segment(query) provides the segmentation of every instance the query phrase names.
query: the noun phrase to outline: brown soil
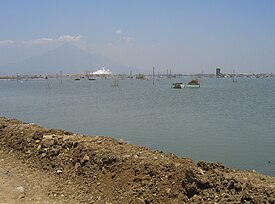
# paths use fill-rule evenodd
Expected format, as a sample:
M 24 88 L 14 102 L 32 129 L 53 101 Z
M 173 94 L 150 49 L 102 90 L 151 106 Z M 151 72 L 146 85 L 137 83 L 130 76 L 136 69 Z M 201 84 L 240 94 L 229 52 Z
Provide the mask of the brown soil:
M 262 175 L 254 171 L 243 171 L 226 168 L 220 163 L 207 163 L 202 161 L 195 165 L 190 158 L 179 158 L 172 154 L 168 154 L 132 144 L 128 144 L 122 140 L 117 141 L 109 137 L 99 136 L 85 136 L 72 133 L 64 130 L 46 129 L 37 125 L 25 123 L 0 117 L 0 203 L 113 203 L 224 203 L 270 203 L 275 204 L 275 178 Z

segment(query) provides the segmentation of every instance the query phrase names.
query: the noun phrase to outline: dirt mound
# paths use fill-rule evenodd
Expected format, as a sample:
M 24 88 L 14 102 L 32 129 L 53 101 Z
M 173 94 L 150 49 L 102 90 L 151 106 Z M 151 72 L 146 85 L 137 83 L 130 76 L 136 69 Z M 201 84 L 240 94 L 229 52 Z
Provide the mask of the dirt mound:
M 221 163 L 207 163 L 202 161 L 195 165 L 190 158 L 178 158 L 172 153 L 167 154 L 136 145 L 128 144 L 122 140 L 117 141 L 109 137 L 99 136 L 85 136 L 72 133 L 64 130 L 46 129 L 37 125 L 24 123 L 19 121 L 0 118 L 0 148 L 6 152 L 12 151 L 18 158 L 26 163 L 30 168 L 37 169 L 58 181 L 58 189 L 48 189 L 48 196 L 52 197 L 57 194 L 56 199 L 63 199 L 57 195 L 65 196 L 67 204 L 70 200 L 86 203 L 216 203 L 275 203 L 275 178 L 262 175 L 252 171 L 242 171 L 225 168 Z

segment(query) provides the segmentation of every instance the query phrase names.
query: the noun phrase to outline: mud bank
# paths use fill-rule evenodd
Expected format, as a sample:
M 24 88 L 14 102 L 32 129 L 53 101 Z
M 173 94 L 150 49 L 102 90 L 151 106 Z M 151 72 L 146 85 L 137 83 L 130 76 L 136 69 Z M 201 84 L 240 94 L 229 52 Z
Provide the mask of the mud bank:
M 167 154 L 136 145 L 129 144 L 122 140 L 117 141 L 109 137 L 99 136 L 87 136 L 75 134 L 67 131 L 54 129 L 47 129 L 34 124 L 30 124 L 15 120 L 11 120 L 0 116 L 0 150 L 5 154 L 11 154 L 27 166 L 43 175 L 53 179 L 56 185 L 43 189 L 50 200 L 56 199 L 56 203 L 69 203 L 73 202 L 84 203 L 270 203 L 275 204 L 275 178 L 262 175 L 253 171 L 243 171 L 226 168 L 220 163 L 209 163 L 202 161 L 195 165 L 190 158 L 180 158 L 171 153 Z M 32 203 L 27 201 L 27 191 L 21 199 L 22 203 Z

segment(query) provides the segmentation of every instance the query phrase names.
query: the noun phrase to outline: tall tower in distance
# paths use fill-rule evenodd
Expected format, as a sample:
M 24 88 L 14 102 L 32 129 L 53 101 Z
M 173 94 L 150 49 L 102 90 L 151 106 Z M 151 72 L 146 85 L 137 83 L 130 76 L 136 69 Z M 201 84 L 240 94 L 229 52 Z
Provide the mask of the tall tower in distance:
M 221 69 L 220 68 L 216 68 L 216 76 L 221 76 Z

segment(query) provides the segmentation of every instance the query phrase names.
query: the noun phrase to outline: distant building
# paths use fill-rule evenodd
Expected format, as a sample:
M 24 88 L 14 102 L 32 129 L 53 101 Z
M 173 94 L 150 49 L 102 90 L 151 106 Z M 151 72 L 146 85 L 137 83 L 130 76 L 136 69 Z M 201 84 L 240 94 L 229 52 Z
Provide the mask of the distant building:
M 112 75 L 112 73 L 109 69 L 105 69 L 105 67 L 100 68 L 102 69 L 96 70 L 98 71 L 91 73 L 94 75 Z
M 221 69 L 220 68 L 216 68 L 216 76 L 221 76 Z

